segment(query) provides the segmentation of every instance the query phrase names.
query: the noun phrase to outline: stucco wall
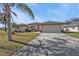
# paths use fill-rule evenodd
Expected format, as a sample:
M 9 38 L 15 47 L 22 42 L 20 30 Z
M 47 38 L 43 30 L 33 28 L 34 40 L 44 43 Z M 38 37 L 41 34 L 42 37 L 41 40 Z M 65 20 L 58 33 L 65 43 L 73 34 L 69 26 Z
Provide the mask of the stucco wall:
M 41 31 L 44 32 L 61 32 L 62 26 L 60 25 L 42 25 L 41 27 Z
M 37 25 L 38 24 L 35 25 L 29 25 L 30 30 L 31 28 L 31 26 L 34 26 L 36 30 L 43 32 L 61 32 L 62 28 L 63 30 L 63 25 L 61 25 L 49 24 L 45 25 L 41 24 Z

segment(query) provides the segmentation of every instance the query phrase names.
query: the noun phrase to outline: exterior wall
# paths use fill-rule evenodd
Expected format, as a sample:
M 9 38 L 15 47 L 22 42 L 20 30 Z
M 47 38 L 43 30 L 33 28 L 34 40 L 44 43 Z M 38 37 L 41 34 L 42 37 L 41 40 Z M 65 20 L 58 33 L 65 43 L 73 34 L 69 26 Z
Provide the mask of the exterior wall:
M 32 26 L 37 30 L 38 30 L 38 25 L 34 24 L 36 25 L 30 25 L 29 26 L 30 31 L 32 28 Z
M 61 32 L 62 28 L 62 26 L 60 25 L 41 25 L 41 31 L 44 32 Z
M 74 26 L 70 27 L 64 28 L 64 31 L 68 31 L 67 30 L 71 32 L 79 32 L 78 26 L 76 26 L 72 27 Z
M 39 31 L 43 30 L 42 29 L 42 25 L 39 25 Z
M 25 29 L 28 29 L 28 26 L 20 26 L 17 28 L 18 27 L 14 27 L 13 26 L 12 31 L 18 30 L 16 31 L 25 31 Z
M 28 26 L 22 26 L 18 28 L 20 29 L 19 30 L 25 31 L 23 30 L 28 29 Z
M 51 24 L 47 25 L 49 24 L 45 25 L 39 24 L 40 25 L 36 24 L 34 25 L 29 25 L 29 29 L 32 29 L 31 26 L 34 26 L 35 29 L 42 32 L 62 32 L 60 31 L 64 28 L 63 27 L 62 25 L 55 25 Z

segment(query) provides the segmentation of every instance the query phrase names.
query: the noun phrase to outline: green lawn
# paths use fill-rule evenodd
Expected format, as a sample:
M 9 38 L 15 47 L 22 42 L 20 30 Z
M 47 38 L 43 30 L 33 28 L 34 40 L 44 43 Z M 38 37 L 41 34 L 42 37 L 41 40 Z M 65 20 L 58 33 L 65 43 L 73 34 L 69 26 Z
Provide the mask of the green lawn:
M 66 33 L 65 31 L 65 35 L 66 34 L 73 37 L 78 38 L 79 38 L 79 32 L 68 32 Z
M 25 45 L 17 43 L 9 41 L 8 41 L 7 37 L 7 33 L 3 32 L 5 31 L 0 31 L 0 54 L 1 56 L 5 56 L 14 54 L 17 50 L 18 49 L 19 49 L 21 48 Z M 23 33 L 16 33 L 12 36 L 13 38 L 13 40 L 20 42 L 27 43 L 37 36 L 38 34 L 39 36 L 39 33 L 31 32 L 27 32 Z

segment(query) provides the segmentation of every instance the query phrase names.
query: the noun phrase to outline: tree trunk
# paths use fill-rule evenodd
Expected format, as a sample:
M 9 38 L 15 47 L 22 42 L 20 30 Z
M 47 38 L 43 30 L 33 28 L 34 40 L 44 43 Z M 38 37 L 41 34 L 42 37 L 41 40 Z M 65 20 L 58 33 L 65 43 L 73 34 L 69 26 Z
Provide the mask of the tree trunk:
M 8 33 L 7 31 L 8 35 L 8 40 L 11 41 L 12 39 L 11 26 L 10 13 L 10 7 L 9 3 L 4 3 L 5 10 L 6 14 L 6 18 L 7 26 Z
M 7 32 L 7 28 L 5 23 L 5 32 Z
M 9 14 L 6 18 L 7 22 L 7 26 L 8 34 L 8 40 L 11 41 L 12 39 L 11 27 L 11 22 Z

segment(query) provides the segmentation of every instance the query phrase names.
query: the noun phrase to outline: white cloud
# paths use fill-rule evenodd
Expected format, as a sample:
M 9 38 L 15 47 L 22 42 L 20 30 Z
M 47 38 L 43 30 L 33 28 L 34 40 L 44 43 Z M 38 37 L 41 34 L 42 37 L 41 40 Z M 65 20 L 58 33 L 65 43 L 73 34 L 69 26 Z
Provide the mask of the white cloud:
M 51 19 L 57 20 L 59 18 L 53 18 Z
M 66 16 L 67 14 L 69 4 L 62 4 L 60 5 L 62 6 L 57 9 L 51 9 L 51 8 L 47 10 L 47 13 L 53 16 L 62 17 Z
M 35 17 L 34 23 L 35 22 L 44 22 L 45 20 L 43 18 L 36 16 Z
M 50 9 L 46 12 L 49 14 L 53 16 L 62 17 L 66 15 L 66 10 L 62 9 L 58 9 L 52 10 L 54 9 Z
M 66 8 L 70 5 L 66 3 L 65 3 L 61 5 Z
M 64 16 L 65 15 L 65 11 L 63 10 L 57 10 L 53 12 L 55 14 L 60 17 Z

